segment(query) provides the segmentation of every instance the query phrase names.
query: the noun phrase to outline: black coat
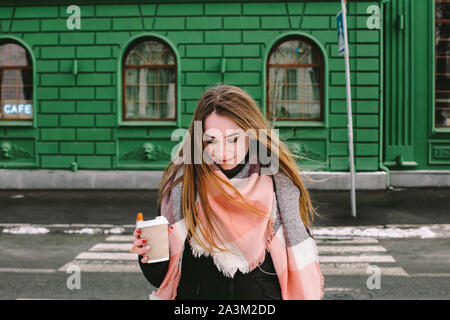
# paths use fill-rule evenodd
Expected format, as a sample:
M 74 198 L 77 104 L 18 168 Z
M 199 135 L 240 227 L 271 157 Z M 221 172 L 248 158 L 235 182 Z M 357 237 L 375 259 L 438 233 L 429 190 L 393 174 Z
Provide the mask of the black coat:
M 219 300 L 254 300 L 252 299 L 266 300 L 281 299 L 281 290 L 269 251 L 267 252 L 263 263 L 249 273 L 243 274 L 238 269 L 233 278 L 226 277 L 215 265 L 211 256 L 206 257 L 204 256 L 197 258 L 193 255 L 189 244 L 186 239 L 183 255 L 181 277 L 177 292 L 176 300 L 194 300 L 199 299 L 206 300 L 210 299 Z M 169 263 L 168 261 L 146 264 L 141 263 L 142 256 L 139 256 L 139 263 L 142 271 L 147 280 L 155 287 L 160 286 L 167 271 Z
M 181 277 L 177 290 L 176 300 L 194 300 L 198 299 L 207 300 L 211 299 L 218 300 L 252 300 L 256 299 L 263 300 L 281 300 L 281 290 L 271 257 L 270 253 L 266 251 L 265 261 L 249 273 L 243 274 L 238 269 L 233 278 L 226 277 L 215 265 L 211 256 L 201 256 L 198 258 L 194 257 L 187 239 L 184 248 L 182 264 Z M 167 271 L 169 263 L 168 261 L 146 264 L 141 263 L 142 256 L 139 256 L 139 264 L 142 271 L 147 280 L 155 287 L 159 287 L 163 280 Z M 246 163 L 243 163 L 230 170 L 221 170 L 226 174 L 229 179 L 239 172 Z M 246 158 L 246 162 L 249 158 L 248 153 Z

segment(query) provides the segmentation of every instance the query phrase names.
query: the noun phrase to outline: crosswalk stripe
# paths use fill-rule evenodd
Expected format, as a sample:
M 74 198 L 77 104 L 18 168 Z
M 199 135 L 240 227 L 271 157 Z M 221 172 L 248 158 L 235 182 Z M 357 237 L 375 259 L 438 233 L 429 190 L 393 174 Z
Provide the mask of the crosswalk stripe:
M 368 269 L 359 267 L 343 268 L 342 269 L 333 267 L 321 266 L 321 271 L 324 276 L 329 275 L 356 275 L 367 276 L 373 273 L 368 271 Z M 403 268 L 399 267 L 379 267 L 380 276 L 406 276 L 406 277 L 410 276 Z
M 450 277 L 450 273 L 416 273 L 414 274 L 410 274 L 411 277 Z
M 358 255 L 360 256 L 352 255 L 345 256 L 343 255 L 338 255 L 334 256 L 330 255 L 321 255 L 323 256 L 319 256 L 319 262 L 345 262 L 349 263 L 354 262 L 368 262 L 372 263 L 381 262 L 396 262 L 394 258 L 392 256 L 388 255 Z
M 132 236 L 128 235 L 113 235 L 106 238 L 105 241 L 118 242 L 132 242 L 136 239 Z
M 81 272 L 135 272 L 133 273 L 141 272 L 139 265 L 137 263 L 133 264 L 117 263 L 117 261 L 109 261 L 114 263 L 103 264 L 103 263 L 96 261 L 81 261 L 76 260 L 69 262 L 57 270 L 65 272 L 69 267 L 74 265 L 78 267 Z
M 326 292 L 331 291 L 341 292 L 356 291 L 360 289 L 356 288 L 344 288 L 334 287 L 330 287 L 328 288 L 324 288 L 325 293 Z
M 345 263 L 345 262 L 334 263 L 330 262 L 324 263 L 325 262 L 320 262 L 321 269 L 323 267 L 329 268 L 340 269 L 348 269 L 353 267 L 356 268 L 366 268 L 366 269 L 372 264 L 365 262 L 349 262 Z
M 123 251 L 127 252 L 128 251 L 133 247 L 133 243 L 98 243 L 88 250 L 91 251 Z
M 3 273 L 53 273 L 57 271 L 53 269 L 48 269 L 30 268 L 0 268 L 0 272 Z
M 138 258 L 137 254 L 120 252 L 110 253 L 112 252 L 83 252 L 76 256 L 75 260 L 81 259 L 90 260 L 135 260 L 137 263 L 137 258 Z
M 376 239 L 370 238 L 365 238 L 345 239 L 340 239 L 320 238 L 316 238 L 315 240 L 317 244 L 372 244 L 378 243 L 380 242 Z
M 381 246 L 318 246 L 319 252 L 320 253 L 345 253 L 370 252 L 386 252 L 385 248 Z
M 328 238 L 316 239 L 317 246 L 320 254 L 319 257 L 322 273 L 325 275 L 368 275 L 367 271 L 371 263 L 396 263 L 395 259 L 391 255 L 381 254 L 378 255 L 369 253 L 388 252 L 382 245 L 371 245 L 379 243 L 377 239 L 371 238 L 355 238 L 337 239 L 330 239 Z M 94 245 L 86 252 L 82 252 L 76 256 L 74 260 L 61 267 L 58 271 L 64 271 L 72 264 L 79 266 L 80 270 L 86 272 L 141 272 L 140 268 L 137 262 L 137 255 L 129 252 L 133 245 L 134 237 L 130 235 L 111 235 L 106 238 L 104 243 L 98 243 Z M 409 276 L 403 268 L 395 266 L 388 266 L 384 265 L 380 267 L 381 275 Z

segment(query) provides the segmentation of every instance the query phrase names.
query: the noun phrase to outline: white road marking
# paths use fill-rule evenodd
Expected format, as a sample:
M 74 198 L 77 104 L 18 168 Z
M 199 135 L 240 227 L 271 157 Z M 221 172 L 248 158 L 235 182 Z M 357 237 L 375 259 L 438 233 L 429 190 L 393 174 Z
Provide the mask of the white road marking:
M 30 268 L 0 268 L 0 272 L 7 273 L 53 273 L 57 271 L 58 270 L 52 269 L 48 269 Z
M 357 275 L 368 276 L 372 274 L 368 268 L 371 265 L 367 263 L 340 263 L 342 264 L 334 263 L 321 263 L 320 266 L 322 272 L 324 276 L 329 275 L 342 275 L 340 276 L 348 275 Z M 401 267 L 390 267 L 378 266 L 380 271 L 380 276 L 404 276 L 406 277 L 411 276 Z
M 134 260 L 137 264 L 138 254 L 119 252 L 113 253 L 107 252 L 82 252 L 74 259 L 79 260 L 83 260 L 81 259 L 88 260 Z
M 324 246 L 318 246 L 319 252 L 320 253 L 349 253 L 368 252 L 386 252 L 385 248 L 381 246 L 328 246 L 322 245 Z
M 326 238 L 328 237 L 320 238 L 316 237 L 316 243 L 319 244 L 373 244 L 378 243 L 380 242 L 376 239 L 372 238 L 352 238 L 354 239 L 348 238 L 341 239 L 331 238 Z
M 356 262 L 352 263 L 320 263 L 321 268 L 324 267 L 338 269 L 348 269 L 353 267 L 358 268 L 366 268 L 370 266 L 372 264 L 365 262 Z
M 371 269 L 367 269 L 373 264 L 376 264 L 382 276 L 397 276 L 408 277 L 409 275 L 402 267 L 389 265 L 385 263 L 396 263 L 395 259 L 390 255 L 383 254 L 375 255 L 369 253 L 387 252 L 386 248 L 380 245 L 364 245 L 369 244 L 380 243 L 376 238 L 347 237 L 343 239 L 338 237 L 331 240 L 323 237 L 318 244 L 320 266 L 321 270 L 324 275 L 348 276 L 354 275 L 359 276 L 367 276 L 371 274 Z M 377 265 L 381 263 L 384 265 Z
M 414 274 L 410 274 L 411 277 L 450 277 L 450 273 L 416 273 Z
M 88 250 L 91 251 L 128 251 L 133 247 L 133 243 L 98 243 Z
M 373 263 L 392 263 L 397 261 L 390 255 L 382 254 L 378 255 L 370 254 L 379 252 L 382 253 L 387 251 L 382 245 L 370 245 L 379 243 L 377 239 L 354 237 L 355 238 L 337 239 L 320 239 L 316 242 L 318 243 L 319 257 L 322 273 L 325 275 L 368 275 L 367 268 Z M 74 260 L 61 267 L 58 271 L 66 271 L 67 267 L 73 264 L 79 266 L 81 271 L 88 272 L 141 272 L 137 259 L 137 254 L 129 253 L 130 248 L 133 246 L 134 237 L 130 235 L 112 235 L 107 237 L 103 243 L 97 243 L 90 248 L 88 252 L 82 252 L 76 256 Z M 382 275 L 404 276 L 408 276 L 404 269 L 398 266 L 385 265 L 379 266 Z
M 85 299 L 75 299 L 59 298 L 18 298 L 15 300 L 87 300 Z
M 126 235 L 113 235 L 106 238 L 105 241 L 109 241 L 114 242 L 112 241 L 119 242 L 132 242 L 136 239 L 132 236 Z
M 65 299 L 61 299 L 45 298 L 18 298 L 15 300 L 67 300 Z
M 328 288 L 324 288 L 324 291 L 331 291 L 344 292 L 353 291 L 357 291 L 360 289 L 356 288 L 337 288 L 332 287 Z
M 70 266 L 74 265 L 80 268 L 80 271 L 85 272 L 132 272 L 134 273 L 141 272 L 140 268 L 137 262 L 135 264 L 125 263 L 121 263 L 117 261 L 104 261 L 105 263 L 100 262 L 102 261 L 79 261 L 76 260 L 69 262 L 60 268 L 58 271 L 66 271 Z
M 360 256 L 352 255 L 339 255 L 335 256 L 329 255 L 323 255 L 319 256 L 319 262 L 327 263 L 330 262 L 332 263 L 335 262 L 337 263 L 342 262 L 346 263 L 359 262 L 382 263 L 380 262 L 396 262 L 394 258 L 392 256 L 388 255 L 358 255 Z
M 129 235 L 111 235 L 106 238 L 104 243 L 97 243 L 90 248 L 88 252 L 82 252 L 77 255 L 74 260 L 67 263 L 64 266 L 60 267 L 58 271 L 66 271 L 69 266 L 76 265 L 83 272 L 141 272 L 138 262 L 138 254 L 128 252 L 133 246 L 134 237 Z

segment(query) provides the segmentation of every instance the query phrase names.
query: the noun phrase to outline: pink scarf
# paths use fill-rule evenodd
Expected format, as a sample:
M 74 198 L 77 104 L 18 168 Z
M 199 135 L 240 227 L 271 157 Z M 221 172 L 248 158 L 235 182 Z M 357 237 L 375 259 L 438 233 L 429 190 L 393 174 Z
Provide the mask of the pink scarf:
M 309 235 L 301 220 L 298 206 L 299 190 L 285 174 L 280 172 L 275 175 L 260 175 L 260 166 L 256 154 L 250 156 L 249 161 L 235 177 L 228 179 L 215 164 L 211 164 L 214 172 L 234 185 L 247 201 L 265 212 L 264 217 L 235 205 L 224 197 L 212 182 L 208 182 L 207 191 L 208 202 L 214 214 L 219 236 L 228 252 L 207 252 L 191 237 L 190 242 L 191 248 L 195 256 L 211 255 L 217 268 L 229 277 L 233 277 L 237 270 L 246 273 L 251 271 L 264 261 L 266 249 L 270 252 L 280 285 L 283 299 L 322 299 L 323 277 L 319 267 L 317 249 L 314 241 Z M 168 271 L 159 288 L 150 295 L 150 299 L 175 299 L 181 275 L 181 262 L 187 231 L 181 209 L 181 199 L 182 181 L 161 202 L 161 212 L 169 221 L 169 243 L 170 255 Z M 243 202 L 230 187 L 223 185 L 225 192 L 235 200 Z M 199 227 L 204 218 L 202 208 L 197 194 L 196 206 L 199 216 Z M 176 178 L 183 173 L 180 169 Z M 274 181 L 276 185 L 276 194 L 274 190 Z

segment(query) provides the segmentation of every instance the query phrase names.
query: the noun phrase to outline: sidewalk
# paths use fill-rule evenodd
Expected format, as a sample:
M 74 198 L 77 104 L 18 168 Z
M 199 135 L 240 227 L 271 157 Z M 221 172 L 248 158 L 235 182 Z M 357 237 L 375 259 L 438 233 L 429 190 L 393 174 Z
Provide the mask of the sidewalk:
M 83 227 L 102 225 L 106 228 L 112 228 L 118 225 L 129 229 L 134 227 L 137 212 L 143 212 L 145 220 L 155 217 L 157 213 L 157 191 L 146 191 L 142 190 L 130 191 L 93 190 L 79 191 L 58 190 L 26 191 L 28 190 L 10 191 L 1 190 L 0 195 L 0 224 L 3 228 L 8 224 L 57 225 L 59 229 L 69 228 L 74 226 Z M 349 191 L 310 191 L 311 198 L 320 216 L 315 218 L 313 227 L 373 226 L 450 224 L 450 188 L 414 188 L 376 191 L 356 191 L 356 218 L 351 217 L 350 196 Z

